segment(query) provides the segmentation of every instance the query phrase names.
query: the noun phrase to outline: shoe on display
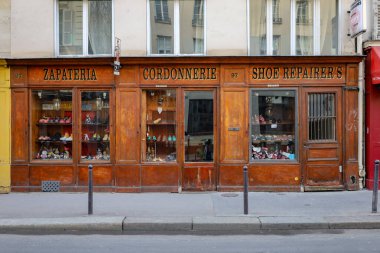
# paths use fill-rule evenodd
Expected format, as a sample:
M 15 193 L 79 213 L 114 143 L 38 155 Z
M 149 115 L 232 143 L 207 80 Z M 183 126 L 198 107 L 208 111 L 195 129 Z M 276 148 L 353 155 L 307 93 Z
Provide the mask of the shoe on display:
M 73 139 L 72 134 L 72 132 L 70 136 L 66 138 L 66 141 L 72 141 Z
M 168 141 L 171 142 L 172 142 L 172 138 L 169 134 Z
M 109 139 L 108 134 L 105 134 L 103 138 L 103 141 L 108 141 Z
M 172 141 L 175 142 L 176 142 L 176 138 L 174 134 L 172 137 Z

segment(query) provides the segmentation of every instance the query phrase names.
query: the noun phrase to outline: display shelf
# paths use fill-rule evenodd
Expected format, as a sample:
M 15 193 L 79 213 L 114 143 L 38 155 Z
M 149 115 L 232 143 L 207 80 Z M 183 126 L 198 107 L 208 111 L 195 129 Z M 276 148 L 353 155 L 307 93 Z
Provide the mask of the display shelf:
M 153 125 L 157 126 L 162 125 L 176 125 L 176 122 L 174 121 L 160 121 L 159 123 L 155 123 L 151 121 L 147 121 L 148 122 L 145 124 L 149 125 Z
M 165 90 L 144 90 L 142 99 L 143 104 L 142 117 L 142 132 L 144 137 L 145 143 L 142 147 L 142 151 L 143 161 L 148 162 L 171 162 L 176 160 L 176 155 L 172 155 L 176 152 L 176 130 L 176 94 L 174 90 Z M 174 141 L 170 138 L 175 138 Z

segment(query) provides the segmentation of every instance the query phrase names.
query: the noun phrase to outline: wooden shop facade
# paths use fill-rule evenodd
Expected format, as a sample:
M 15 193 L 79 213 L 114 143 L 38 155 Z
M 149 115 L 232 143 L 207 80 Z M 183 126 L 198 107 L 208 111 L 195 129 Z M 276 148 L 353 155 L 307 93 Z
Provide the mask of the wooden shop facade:
M 114 75 L 113 58 L 47 59 L 17 59 L 7 60 L 11 70 L 11 183 L 12 191 L 40 191 L 46 182 L 59 182 L 59 191 L 86 191 L 88 182 L 88 165 L 93 164 L 94 190 L 99 191 L 130 192 L 163 191 L 169 192 L 188 191 L 237 191 L 243 188 L 243 166 L 247 165 L 250 190 L 275 191 L 358 190 L 358 65 L 362 58 L 357 56 L 318 56 L 314 57 L 128 57 L 120 59 L 121 64 L 120 75 Z

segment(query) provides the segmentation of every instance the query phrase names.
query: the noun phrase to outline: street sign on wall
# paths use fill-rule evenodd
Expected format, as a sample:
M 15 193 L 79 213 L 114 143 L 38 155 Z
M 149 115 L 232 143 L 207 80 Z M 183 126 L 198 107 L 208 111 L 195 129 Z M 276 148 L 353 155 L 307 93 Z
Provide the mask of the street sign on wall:
M 366 31 L 366 15 L 365 4 L 365 0 L 355 0 L 353 4 L 351 4 L 350 11 L 350 24 L 351 38 L 354 38 L 363 33 Z

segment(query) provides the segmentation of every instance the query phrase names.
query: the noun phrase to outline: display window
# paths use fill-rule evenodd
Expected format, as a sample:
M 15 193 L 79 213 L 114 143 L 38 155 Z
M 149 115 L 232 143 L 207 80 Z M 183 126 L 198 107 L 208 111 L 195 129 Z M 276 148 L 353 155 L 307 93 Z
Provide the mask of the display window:
M 110 111 L 109 97 L 110 95 L 108 91 L 81 91 L 81 115 L 80 113 L 81 129 L 80 138 L 81 144 L 81 161 L 110 161 L 110 125 L 109 121 Z
M 32 122 L 31 126 L 32 138 L 32 160 L 47 161 L 55 160 L 56 161 L 68 161 L 72 160 L 73 127 L 72 102 L 72 92 L 69 90 L 34 90 L 32 93 Z
M 214 159 L 214 100 L 212 91 L 185 91 L 185 115 L 184 119 L 185 135 L 185 162 L 202 162 L 207 161 L 211 163 Z
M 142 90 L 142 129 L 143 139 L 145 142 L 142 146 L 142 160 L 146 162 L 175 162 L 177 159 L 177 135 L 176 126 L 177 122 L 176 117 L 176 90 L 172 89 L 153 89 L 149 90 Z
M 252 89 L 251 92 L 251 132 L 250 157 L 251 161 L 272 160 L 296 160 L 297 140 L 296 138 L 297 134 L 296 122 L 297 122 L 296 97 L 296 90 L 274 90 Z

